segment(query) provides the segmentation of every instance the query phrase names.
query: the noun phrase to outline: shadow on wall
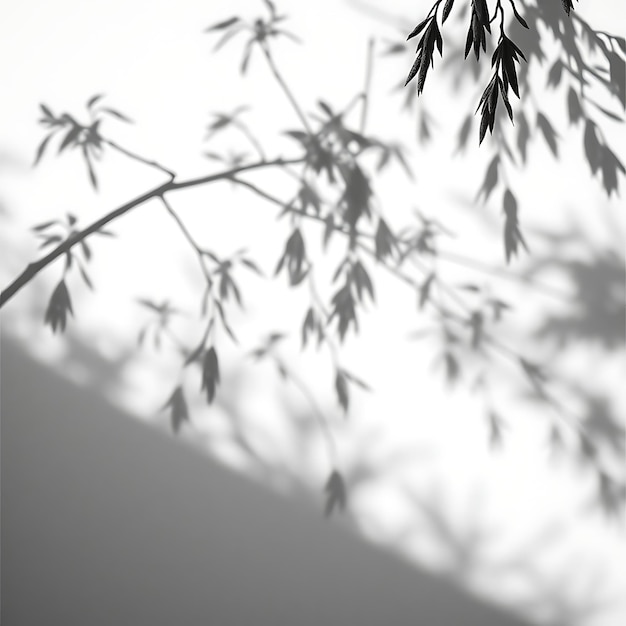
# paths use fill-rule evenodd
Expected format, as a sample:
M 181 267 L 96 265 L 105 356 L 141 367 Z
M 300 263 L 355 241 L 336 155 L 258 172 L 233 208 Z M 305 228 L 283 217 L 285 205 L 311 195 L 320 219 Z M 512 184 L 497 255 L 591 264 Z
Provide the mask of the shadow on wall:
M 414 568 L 375 547 L 366 544 L 308 506 L 287 501 L 126 417 L 89 390 L 77 388 L 26 357 L 14 343 L 5 339 L 2 352 L 2 566 L 3 582 L 2 623 L 11 626 L 26 624 L 149 625 L 290 626 L 410 624 L 484 626 L 520 626 L 526 622 L 472 597 L 442 579 Z

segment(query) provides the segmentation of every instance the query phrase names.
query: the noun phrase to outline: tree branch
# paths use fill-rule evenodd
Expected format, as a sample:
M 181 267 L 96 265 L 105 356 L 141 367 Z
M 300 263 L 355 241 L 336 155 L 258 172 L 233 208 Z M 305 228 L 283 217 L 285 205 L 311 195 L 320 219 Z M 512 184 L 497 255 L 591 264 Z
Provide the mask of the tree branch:
M 241 172 L 302 162 L 304 158 L 291 159 L 287 160 L 280 158 L 269 161 L 265 160 L 250 164 L 244 165 L 214 174 L 178 182 L 170 181 L 162 184 L 126 203 L 97 220 L 60 244 L 48 254 L 37 261 L 30 263 L 20 275 L 0 293 L 0 309 L 4 306 L 14 295 L 40 272 L 55 260 L 70 250 L 76 245 L 111 222 L 137 207 L 152 199 L 160 197 L 167 192 L 201 185 L 223 180 L 231 180 L 234 175 Z

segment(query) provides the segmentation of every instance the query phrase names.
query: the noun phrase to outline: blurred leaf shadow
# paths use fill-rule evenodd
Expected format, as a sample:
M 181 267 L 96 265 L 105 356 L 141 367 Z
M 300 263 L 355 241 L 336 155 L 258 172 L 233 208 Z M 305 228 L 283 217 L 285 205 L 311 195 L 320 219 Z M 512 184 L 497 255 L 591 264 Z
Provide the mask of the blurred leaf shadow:
M 464 587 L 471 587 L 474 581 L 487 581 L 487 585 L 500 584 L 522 579 L 523 589 L 517 588 L 516 596 L 507 598 L 509 605 L 537 618 L 540 623 L 555 626 L 572 626 L 581 625 L 620 604 L 622 599 L 608 593 L 599 563 L 589 563 L 584 567 L 568 562 L 553 572 L 542 571 L 535 560 L 557 550 L 568 529 L 561 522 L 551 521 L 516 545 L 511 553 L 510 547 L 498 548 L 498 543 L 506 545 L 506 529 L 487 522 L 485 512 L 485 494 L 480 488 L 471 496 L 465 514 L 454 517 L 446 501 L 445 487 L 438 482 L 433 484 L 428 494 L 418 493 L 413 486 L 404 486 L 404 492 L 414 511 L 414 519 L 406 524 L 395 540 L 400 546 L 414 535 L 425 536 L 435 541 L 445 554 L 443 566 L 437 570 L 445 577 Z
M 536 331 L 537 338 L 553 340 L 561 349 L 574 343 L 583 342 L 595 344 L 608 351 L 622 351 L 626 343 L 626 262 L 623 256 L 614 250 L 594 247 L 579 227 L 573 227 L 567 232 L 557 233 L 545 232 L 537 234 L 547 243 L 548 253 L 534 254 L 530 261 L 530 266 L 526 273 L 526 278 L 533 278 L 545 272 L 555 271 L 567 277 L 573 291 L 572 305 L 569 310 L 547 315 Z

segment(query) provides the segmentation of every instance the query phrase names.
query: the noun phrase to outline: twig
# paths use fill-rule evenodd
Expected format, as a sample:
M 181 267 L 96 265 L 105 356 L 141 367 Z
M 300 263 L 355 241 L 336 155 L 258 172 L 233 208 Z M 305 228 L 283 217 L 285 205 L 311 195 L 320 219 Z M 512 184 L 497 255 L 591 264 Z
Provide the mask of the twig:
M 363 92 L 360 124 L 359 128 L 362 135 L 365 130 L 367 119 L 369 104 L 369 95 L 373 69 L 374 38 L 370 38 L 368 42 L 365 83 Z
M 209 272 L 205 264 L 204 256 L 204 252 L 198 245 L 193 237 L 184 223 L 163 195 L 159 198 L 168 212 L 173 218 L 177 224 L 183 235 L 194 251 L 198 258 L 201 269 L 207 283 L 207 289 L 213 283 Z
M 291 90 L 283 78 L 279 71 L 267 46 L 264 43 L 261 48 L 268 62 L 270 68 L 272 72 L 291 104 L 307 132 L 312 135 L 313 133 L 308 121 Z
M 175 179 L 176 175 L 174 172 L 156 162 L 144 158 L 124 148 L 113 141 L 108 139 L 102 139 L 108 145 L 119 152 L 132 159 L 159 170 L 163 172 L 169 176 L 171 180 Z

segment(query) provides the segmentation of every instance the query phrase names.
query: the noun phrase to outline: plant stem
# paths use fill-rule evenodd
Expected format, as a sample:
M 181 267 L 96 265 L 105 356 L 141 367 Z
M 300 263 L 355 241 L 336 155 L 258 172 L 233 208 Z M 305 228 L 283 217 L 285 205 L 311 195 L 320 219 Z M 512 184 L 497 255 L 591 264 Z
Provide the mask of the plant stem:
M 373 67 L 374 38 L 370 38 L 368 42 L 365 83 L 363 92 L 360 125 L 360 133 L 363 134 L 365 130 L 367 119 L 369 104 L 369 97 Z
M 312 135 L 313 133 L 307 119 L 299 105 L 293 93 L 284 80 L 278 69 L 268 48 L 265 44 L 261 44 L 261 48 L 268 62 L 270 68 L 274 76 L 287 97 L 307 132 Z
M 198 245 L 184 223 L 163 195 L 160 198 L 164 206 L 168 212 L 173 218 L 177 224 L 183 235 L 196 254 L 208 287 L 212 285 L 212 280 L 209 272 L 205 264 L 204 255 L 203 250 Z
M 155 161 L 150 161 L 124 148 L 113 141 L 108 139 L 102 140 L 108 145 L 128 157 L 132 159 L 159 170 L 163 172 L 169 176 L 171 180 L 174 180 L 176 174 L 172 171 L 166 168 Z

